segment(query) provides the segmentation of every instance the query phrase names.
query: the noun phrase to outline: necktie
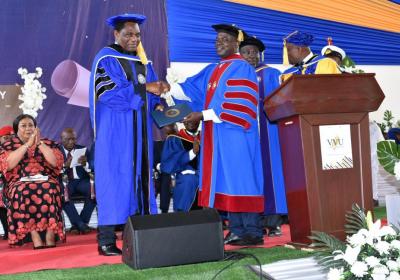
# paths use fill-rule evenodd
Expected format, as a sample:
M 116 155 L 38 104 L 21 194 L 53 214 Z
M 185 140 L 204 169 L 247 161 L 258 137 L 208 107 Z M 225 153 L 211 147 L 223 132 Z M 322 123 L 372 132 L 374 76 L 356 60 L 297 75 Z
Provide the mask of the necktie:
M 67 168 L 66 173 L 67 171 L 68 180 L 72 180 L 74 179 L 73 170 L 72 168 Z M 71 152 L 68 152 L 67 157 L 67 161 L 71 161 L 72 160 L 72 156 Z

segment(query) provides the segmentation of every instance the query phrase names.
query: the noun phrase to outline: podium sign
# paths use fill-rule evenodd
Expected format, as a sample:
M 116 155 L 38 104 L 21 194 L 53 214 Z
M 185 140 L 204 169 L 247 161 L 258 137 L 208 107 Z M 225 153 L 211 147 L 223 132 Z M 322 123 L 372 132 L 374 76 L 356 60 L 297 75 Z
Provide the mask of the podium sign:
M 324 125 L 319 127 L 321 148 L 322 168 L 324 170 L 337 169 L 348 168 L 353 168 L 353 158 L 352 153 L 351 140 L 350 125 Z

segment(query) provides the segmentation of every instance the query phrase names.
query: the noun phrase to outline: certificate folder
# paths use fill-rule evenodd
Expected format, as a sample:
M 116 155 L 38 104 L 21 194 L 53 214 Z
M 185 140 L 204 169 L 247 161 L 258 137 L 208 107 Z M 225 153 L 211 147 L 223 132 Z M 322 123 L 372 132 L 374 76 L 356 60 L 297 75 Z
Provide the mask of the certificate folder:
M 174 105 L 176 106 L 165 107 L 163 111 L 157 111 L 157 110 L 152 112 L 152 116 L 155 122 L 159 128 L 160 128 L 173 123 L 182 121 L 188 114 L 192 112 L 192 111 L 188 104 L 184 103 L 180 103 L 182 104 Z

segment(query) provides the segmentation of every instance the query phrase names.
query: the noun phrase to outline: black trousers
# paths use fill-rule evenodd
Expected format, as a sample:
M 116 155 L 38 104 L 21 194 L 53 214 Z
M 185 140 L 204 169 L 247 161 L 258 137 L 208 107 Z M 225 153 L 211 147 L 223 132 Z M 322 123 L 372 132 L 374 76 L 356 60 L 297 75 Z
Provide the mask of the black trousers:
M 98 226 L 98 232 L 97 237 L 98 245 L 101 246 L 113 244 L 117 243 L 116 242 L 116 237 L 115 230 L 116 226 L 114 225 L 106 225 L 104 226 Z
M 7 215 L 7 209 L 5 208 L 0 208 L 0 219 L 4 230 L 4 234 L 7 238 L 8 234 L 8 230 Z

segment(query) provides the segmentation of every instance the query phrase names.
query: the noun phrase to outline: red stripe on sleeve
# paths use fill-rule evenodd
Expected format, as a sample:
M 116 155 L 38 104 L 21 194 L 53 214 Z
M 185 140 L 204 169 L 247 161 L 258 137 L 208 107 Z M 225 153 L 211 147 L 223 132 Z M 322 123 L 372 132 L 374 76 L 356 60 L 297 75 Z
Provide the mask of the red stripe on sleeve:
M 248 129 L 251 127 L 250 123 L 244 119 L 233 115 L 228 113 L 223 112 L 223 113 L 220 114 L 220 119 L 227 122 L 237 125 L 238 125 L 242 127 L 247 130 Z
M 258 101 L 256 97 L 252 95 L 247 92 L 226 92 L 224 95 L 225 98 L 232 99 L 243 99 L 247 100 L 256 106 L 258 106 Z
M 222 104 L 222 108 L 225 109 L 240 112 L 248 115 L 254 119 L 258 118 L 257 117 L 257 113 L 249 107 L 244 105 L 233 103 L 225 102 L 223 103 Z
M 258 85 L 255 83 L 249 80 L 245 79 L 230 79 L 227 81 L 227 85 L 230 86 L 244 86 L 248 87 L 252 89 L 258 93 Z

